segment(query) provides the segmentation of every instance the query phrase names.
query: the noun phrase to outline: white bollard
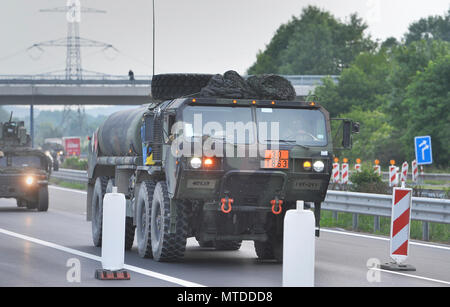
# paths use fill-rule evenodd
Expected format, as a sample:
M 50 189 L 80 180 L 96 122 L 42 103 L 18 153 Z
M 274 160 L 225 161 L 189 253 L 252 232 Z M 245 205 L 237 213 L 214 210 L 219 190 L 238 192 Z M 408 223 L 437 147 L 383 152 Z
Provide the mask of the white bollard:
M 108 193 L 104 196 L 103 205 L 102 245 L 102 266 L 104 270 L 113 271 L 118 271 L 123 269 L 124 265 L 125 230 L 126 208 L 126 200 L 124 194 L 117 193 L 117 187 L 113 187 L 113 193 Z
M 285 215 L 284 224 L 283 251 L 283 287 L 314 287 L 315 247 L 315 218 L 313 212 L 309 210 L 304 210 L 304 201 L 297 201 L 297 210 L 288 210 Z

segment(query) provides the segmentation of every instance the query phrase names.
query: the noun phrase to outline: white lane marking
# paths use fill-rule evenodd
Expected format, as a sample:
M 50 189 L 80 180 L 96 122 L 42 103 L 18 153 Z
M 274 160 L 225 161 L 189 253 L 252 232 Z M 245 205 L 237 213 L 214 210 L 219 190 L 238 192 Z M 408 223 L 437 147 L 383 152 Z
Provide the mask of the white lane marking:
M 424 277 L 421 276 L 408 274 L 395 271 L 391 271 L 378 268 L 370 268 L 370 270 L 378 271 L 382 272 L 387 273 L 404 276 L 414 278 L 428 281 L 450 285 L 450 282 L 440 280 Z
M 53 189 L 69 192 L 77 193 L 86 195 L 87 193 L 88 192 L 80 190 L 65 188 L 61 187 L 52 185 L 49 185 L 48 187 Z
M 56 244 L 31 237 L 17 233 L 13 232 L 0 228 L 0 233 L 13 237 L 28 241 L 37 244 L 51 248 L 71 254 L 93 260 L 101 262 L 101 257 L 73 249 L 69 248 Z M 182 286 L 189 287 L 206 287 L 203 285 L 199 284 L 188 281 L 159 273 L 144 269 L 134 266 L 129 265 L 125 265 L 124 268 L 131 271 L 151 277 L 162 280 Z
M 362 234 L 335 230 L 321 228 L 321 230 L 320 231 L 332 233 L 357 237 L 373 239 L 385 241 L 389 241 L 390 239 L 385 237 L 381 237 Z M 410 241 L 409 245 L 414 245 L 423 247 L 440 249 L 448 251 L 450 251 L 450 245 L 448 248 L 447 246 L 435 245 Z

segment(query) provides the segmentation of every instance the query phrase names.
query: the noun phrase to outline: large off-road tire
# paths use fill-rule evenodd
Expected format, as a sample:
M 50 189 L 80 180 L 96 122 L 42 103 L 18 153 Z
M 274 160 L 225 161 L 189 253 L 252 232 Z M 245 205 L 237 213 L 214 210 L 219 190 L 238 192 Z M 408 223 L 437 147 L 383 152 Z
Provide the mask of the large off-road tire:
M 168 194 L 167 185 L 163 180 L 157 183 L 153 197 L 151 221 L 151 239 L 153 259 L 162 262 L 176 261 L 184 256 L 188 227 L 188 216 L 186 204 L 178 200 L 175 205 L 176 213 L 172 211 L 172 214 L 176 214 L 176 221 L 175 230 L 172 234 L 170 231 L 171 223 L 170 199 Z
M 195 94 L 200 92 L 202 88 L 206 86 L 213 75 L 211 74 L 162 74 L 158 75 L 155 75 L 152 80 L 151 89 L 153 99 L 158 100 L 168 100 L 190 95 Z
M 40 212 L 44 212 L 48 211 L 49 204 L 48 187 L 47 185 L 43 186 L 40 186 L 38 192 L 37 210 Z
M 106 188 L 108 183 L 108 177 L 103 176 L 96 178 L 92 198 L 92 234 L 93 242 L 95 246 L 100 247 L 102 243 L 102 233 L 103 211 L 103 200 L 106 192 Z
M 227 241 L 218 240 L 214 241 L 214 246 L 217 250 L 228 251 L 235 251 L 240 249 L 242 242 L 243 241 Z
M 125 226 L 125 250 L 131 250 L 132 247 L 134 242 L 135 230 L 135 226 L 133 225 L 133 221 L 132 217 L 126 217 Z M 114 178 L 110 178 L 107 185 L 106 189 L 106 193 L 112 193 L 112 190 L 115 185 L 115 180 Z
M 146 180 L 148 181 L 143 181 L 140 185 L 138 196 L 136 202 L 136 234 L 138 249 L 138 253 L 141 257 L 146 258 L 153 258 L 151 240 L 151 211 L 155 187 L 155 183 L 150 180 Z

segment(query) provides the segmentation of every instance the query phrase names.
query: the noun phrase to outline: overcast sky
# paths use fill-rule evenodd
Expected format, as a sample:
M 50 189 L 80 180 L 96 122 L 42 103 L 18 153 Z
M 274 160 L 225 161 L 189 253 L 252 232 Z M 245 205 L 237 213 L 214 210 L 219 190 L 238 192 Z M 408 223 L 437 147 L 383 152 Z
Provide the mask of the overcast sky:
M 222 73 L 230 68 L 242 73 L 254 63 L 257 52 L 264 49 L 279 26 L 290 20 L 292 16 L 300 16 L 302 8 L 311 3 L 330 12 L 344 21 L 350 14 L 355 12 L 366 21 L 369 26 L 368 32 L 374 38 L 382 40 L 391 36 L 401 39 L 411 22 L 430 15 L 443 15 L 449 8 L 449 0 L 239 0 L 156 0 L 156 73 L 185 72 Z M 104 52 L 99 49 L 84 48 L 82 52 L 84 69 L 111 74 L 126 74 L 130 68 L 138 75 L 150 75 L 152 71 L 152 0 L 81 0 L 82 6 L 106 10 L 107 14 L 85 14 L 81 15 L 80 32 L 81 37 L 109 43 L 121 52 L 108 51 Z M 25 49 L 35 43 L 66 37 L 67 32 L 66 15 L 61 13 L 41 13 L 40 9 L 65 6 L 67 0 L 0 0 L 0 74 L 32 74 L 65 69 L 65 48 L 45 48 L 44 52 L 26 53 Z

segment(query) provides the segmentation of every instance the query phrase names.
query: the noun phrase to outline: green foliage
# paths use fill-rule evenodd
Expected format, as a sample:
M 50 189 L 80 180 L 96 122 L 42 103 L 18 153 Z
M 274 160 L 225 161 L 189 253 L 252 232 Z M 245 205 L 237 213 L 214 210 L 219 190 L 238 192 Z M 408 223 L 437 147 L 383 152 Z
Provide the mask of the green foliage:
M 264 51 L 258 53 L 256 62 L 248 70 L 248 74 L 258 74 L 265 73 L 319 75 L 339 74 L 343 69 L 347 67 L 360 52 L 374 49 L 375 45 L 369 38 L 365 37 L 363 33 L 367 26 L 356 14 L 351 15 L 349 23 L 343 23 L 328 12 L 313 6 L 309 6 L 303 10 L 300 18 L 295 17 L 286 24 L 280 26 L 275 35 Z
M 361 134 L 354 137 L 354 146 L 352 151 L 342 153 L 349 158 L 378 159 L 385 163 L 391 159 L 402 161 L 414 159 L 413 140 L 415 136 L 431 135 L 433 140 L 433 154 L 436 167 L 448 167 L 450 155 L 450 116 L 448 110 L 450 103 L 450 75 L 449 64 L 450 44 L 445 37 L 433 35 L 444 40 L 427 38 L 413 39 L 416 32 L 420 32 L 414 23 L 406 36 L 407 41 L 399 42 L 393 38 L 386 39 L 376 50 L 359 54 L 347 69 L 343 70 L 337 85 L 329 78 L 324 79 L 322 86 L 317 87 L 314 94 L 318 96 L 322 105 L 329 111 L 332 117 L 350 118 L 361 123 Z M 435 20 L 434 29 L 450 27 L 448 14 L 444 17 L 430 17 L 426 22 L 431 25 Z
M 430 16 L 427 18 L 423 18 L 416 22 L 410 25 L 409 30 L 405 37 L 406 39 L 406 44 L 410 44 L 410 43 L 424 39 L 444 40 L 445 41 L 450 42 L 450 8 L 445 16 Z
M 450 150 L 450 114 L 449 110 L 450 102 L 450 54 L 436 58 L 436 61 L 430 61 L 428 65 L 423 72 L 418 72 L 406 89 L 404 104 L 408 105 L 410 109 L 408 113 L 409 119 L 406 125 L 406 131 L 402 138 L 404 146 L 404 150 L 410 158 L 415 155 L 411 144 L 415 136 L 424 135 L 429 135 L 432 137 L 434 156 L 434 161 L 438 164 L 445 167 L 449 166 Z
M 381 106 L 383 102 L 381 98 L 389 92 L 390 87 L 386 79 L 391 71 L 386 52 L 384 50 L 376 53 L 363 53 L 358 56 L 350 67 L 342 72 L 338 85 L 327 79 L 324 80 L 323 85 L 316 88 L 315 94 L 320 97 L 320 102 L 330 113 L 333 118 L 341 114 L 349 112 L 352 108 L 357 107 L 363 110 L 374 110 Z
M 65 168 L 79 170 L 87 170 L 87 165 L 88 167 L 87 160 L 81 159 L 80 159 L 77 157 L 69 157 L 65 159 L 62 165 L 62 168 Z
M 343 151 L 341 155 L 346 157 L 353 161 L 358 157 L 364 161 L 372 161 L 378 159 L 384 161 L 397 157 L 393 152 L 395 148 L 392 143 L 391 136 L 393 132 L 393 128 L 387 121 L 388 117 L 383 113 L 377 110 L 371 111 L 364 111 L 360 108 L 356 108 L 351 112 L 340 115 L 344 118 L 349 118 L 361 124 L 361 129 L 359 134 L 353 135 L 353 145 L 351 150 Z
M 349 179 L 352 183 L 351 190 L 357 192 L 371 193 L 382 194 L 386 194 L 389 190 L 388 185 L 382 181 L 382 178 L 378 175 L 369 167 L 363 166 L 360 172 L 353 172 Z

